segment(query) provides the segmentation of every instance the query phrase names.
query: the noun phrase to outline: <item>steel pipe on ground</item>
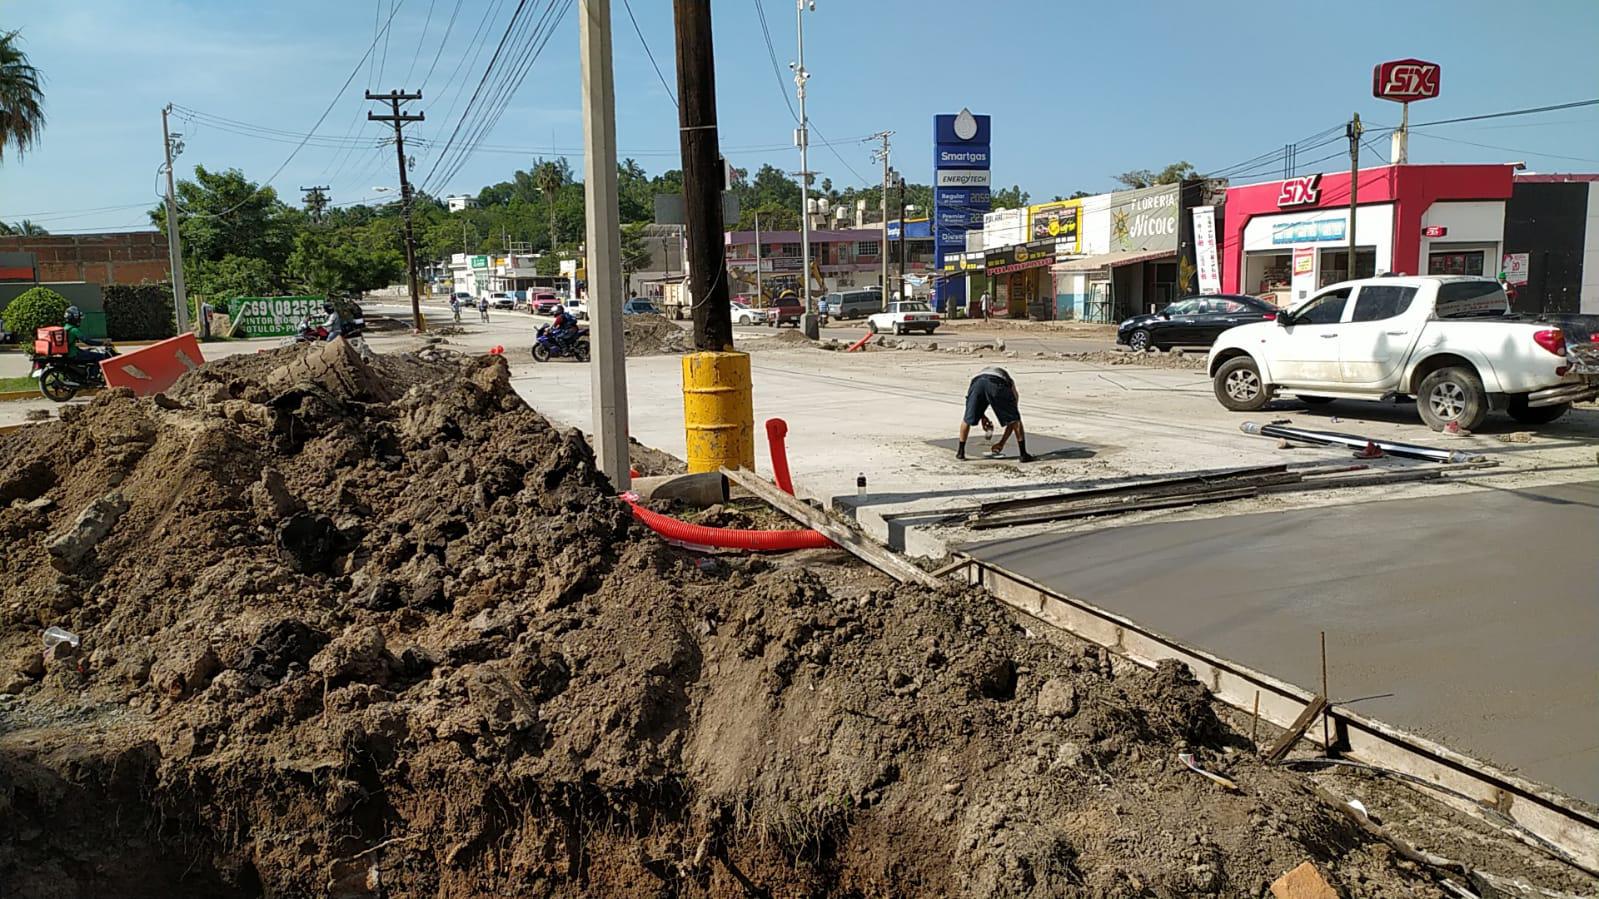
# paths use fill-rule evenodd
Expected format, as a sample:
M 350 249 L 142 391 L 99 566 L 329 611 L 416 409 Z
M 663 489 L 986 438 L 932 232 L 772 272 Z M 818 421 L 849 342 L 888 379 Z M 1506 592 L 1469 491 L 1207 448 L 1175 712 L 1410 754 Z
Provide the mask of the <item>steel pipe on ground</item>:
M 1357 435 L 1304 429 L 1272 424 L 1263 425 L 1256 422 L 1246 421 L 1239 427 L 1244 433 L 1287 440 L 1300 443 L 1330 446 L 1344 446 L 1358 450 L 1374 445 L 1385 453 L 1396 456 L 1431 461 L 1456 464 L 1481 461 L 1481 455 L 1392 441 L 1373 439 Z

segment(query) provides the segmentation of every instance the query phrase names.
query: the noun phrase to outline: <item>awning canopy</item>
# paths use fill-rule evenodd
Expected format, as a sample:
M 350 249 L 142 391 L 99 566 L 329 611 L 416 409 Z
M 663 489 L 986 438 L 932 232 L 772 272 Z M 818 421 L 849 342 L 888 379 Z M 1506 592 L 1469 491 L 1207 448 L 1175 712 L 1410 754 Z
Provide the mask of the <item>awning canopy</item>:
M 1174 250 L 1133 250 L 1090 256 L 1058 263 L 1053 266 L 1052 271 L 1059 273 L 1074 272 L 1086 272 L 1132 264 L 1169 258 L 1175 258 L 1178 253 Z

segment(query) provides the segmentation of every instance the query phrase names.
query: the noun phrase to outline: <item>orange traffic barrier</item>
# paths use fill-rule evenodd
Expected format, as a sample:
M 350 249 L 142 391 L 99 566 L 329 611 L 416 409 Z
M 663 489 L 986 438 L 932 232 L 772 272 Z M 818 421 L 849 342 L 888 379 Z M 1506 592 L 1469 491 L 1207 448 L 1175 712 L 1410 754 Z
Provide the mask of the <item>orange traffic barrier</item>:
M 205 363 L 194 334 L 184 334 L 154 344 L 134 352 L 109 358 L 99 362 L 107 387 L 128 387 L 138 396 L 147 396 L 167 390 L 183 374 Z

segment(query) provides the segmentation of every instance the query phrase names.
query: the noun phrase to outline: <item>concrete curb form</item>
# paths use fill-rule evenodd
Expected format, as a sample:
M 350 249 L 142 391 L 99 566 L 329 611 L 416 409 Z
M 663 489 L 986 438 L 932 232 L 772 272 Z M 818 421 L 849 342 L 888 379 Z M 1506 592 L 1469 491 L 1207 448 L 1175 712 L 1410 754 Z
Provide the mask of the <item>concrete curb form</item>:
M 21 401 L 35 399 L 47 399 L 35 389 L 29 391 L 12 391 L 0 392 L 0 402 Z M 100 388 L 91 388 L 77 392 L 76 396 L 92 396 L 100 392 Z

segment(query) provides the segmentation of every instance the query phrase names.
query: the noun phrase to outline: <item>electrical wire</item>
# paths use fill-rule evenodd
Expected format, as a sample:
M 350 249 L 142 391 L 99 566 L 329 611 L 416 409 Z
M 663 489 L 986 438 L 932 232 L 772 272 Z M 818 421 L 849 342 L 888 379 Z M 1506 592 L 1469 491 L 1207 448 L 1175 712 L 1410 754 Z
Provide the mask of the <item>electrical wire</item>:
M 678 99 L 662 73 L 644 36 L 631 8 L 630 0 L 623 0 L 624 8 L 631 22 L 636 35 L 648 58 L 660 82 L 675 106 L 679 106 Z
M 423 28 L 420 35 L 416 51 L 408 68 L 402 84 L 410 82 L 411 76 L 414 72 L 416 65 L 420 60 L 424 49 L 434 10 L 437 0 L 430 0 Z
M 230 208 L 219 213 L 185 213 L 187 218 L 220 218 L 232 213 L 254 199 L 256 195 L 268 189 L 276 178 L 282 173 L 316 133 L 354 79 L 372 56 L 377 46 L 376 36 L 328 105 L 310 129 L 274 172 L 251 194 Z M 396 0 L 388 21 L 384 23 L 382 30 L 385 35 L 392 25 L 394 15 L 406 0 Z
M 425 184 L 430 182 L 446 156 L 454 146 L 456 140 L 472 113 L 474 108 L 495 70 L 507 43 L 518 26 L 523 12 L 528 4 L 528 0 L 518 0 L 517 5 L 478 83 L 439 154 L 426 176 L 421 181 Z
M 769 57 L 772 69 L 779 85 L 780 93 L 792 117 L 797 124 L 800 120 L 789 94 L 786 80 L 782 74 L 775 50 L 761 0 L 752 0 L 758 16 L 760 26 Z
M 456 0 L 455 7 L 447 23 L 444 35 L 440 41 L 433 60 L 422 82 L 421 90 L 425 90 L 432 78 L 444 49 L 448 44 L 449 38 L 453 30 L 453 26 L 459 15 L 463 0 Z
M 1481 143 L 1429 133 L 1420 133 L 1413 135 L 1423 138 L 1461 144 L 1479 148 L 1508 152 L 1528 156 L 1586 163 L 1599 163 L 1599 158 L 1589 158 L 1569 156 Z
M 1407 127 L 1411 129 L 1474 121 L 1526 115 L 1582 107 L 1599 105 L 1599 98 L 1566 103 L 1487 114 L 1476 115 L 1412 124 Z
M 484 10 L 475 30 L 460 53 L 456 55 L 456 62 L 446 80 L 446 84 L 455 84 L 455 89 L 450 95 L 445 114 L 436 120 L 443 122 L 453 119 L 465 94 L 467 80 L 458 77 L 465 71 L 469 72 L 474 69 L 483 50 L 487 45 L 490 33 L 490 25 L 503 4 L 503 0 L 494 0 L 493 4 L 485 4 Z M 470 56 L 466 51 L 466 46 L 471 48 Z M 434 103 L 435 110 L 442 104 Z M 442 143 L 436 152 L 442 152 Z

